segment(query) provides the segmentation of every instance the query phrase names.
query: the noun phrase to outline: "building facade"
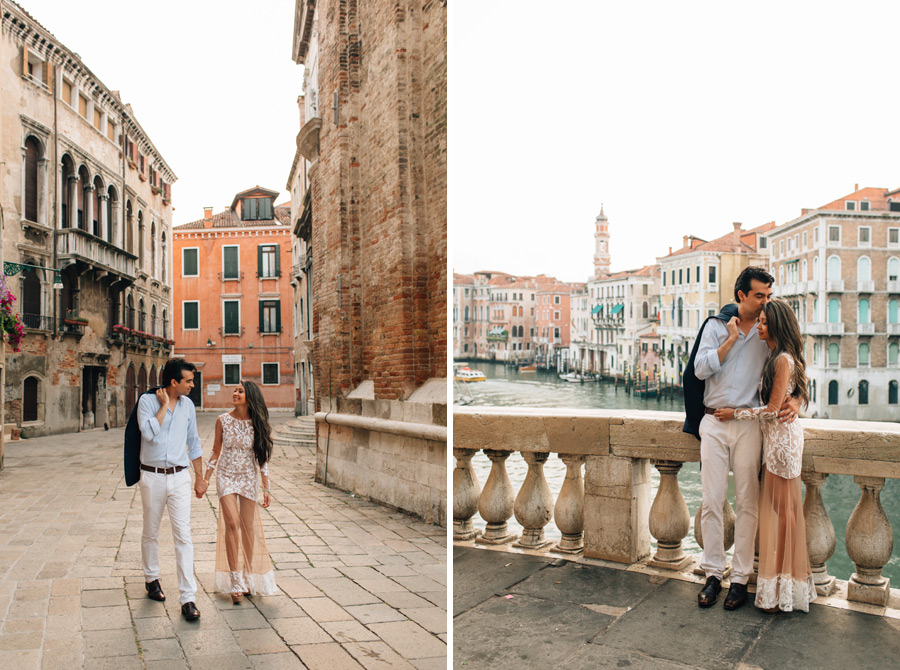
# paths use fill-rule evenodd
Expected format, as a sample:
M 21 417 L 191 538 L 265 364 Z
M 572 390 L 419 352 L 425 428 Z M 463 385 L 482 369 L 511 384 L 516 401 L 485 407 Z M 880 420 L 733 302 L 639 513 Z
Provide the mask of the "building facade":
M 683 372 L 701 324 L 709 316 L 718 312 L 723 305 L 734 302 L 734 283 L 742 270 L 751 265 L 769 268 L 768 234 L 775 226 L 774 221 L 746 231 L 739 224 L 734 222 L 732 231 L 722 237 L 707 241 L 691 236 L 685 236 L 682 248 L 658 259 L 660 271 L 660 319 L 659 328 L 662 383 L 680 387 Z
M 809 415 L 821 418 L 888 421 L 899 421 L 898 386 L 900 382 L 900 202 L 900 192 L 879 188 L 863 188 L 816 209 L 803 211 L 802 215 L 770 232 L 769 261 L 776 281 L 773 293 L 790 303 L 798 317 L 804 338 L 804 350 L 810 387 Z
M 317 115 L 305 120 L 300 152 L 309 162 L 313 298 L 313 358 L 318 431 L 317 479 L 415 513 L 436 523 L 446 524 L 447 318 L 446 251 L 446 126 L 447 104 L 446 9 L 444 3 L 388 2 L 384 0 L 323 6 L 309 0 L 296 0 L 292 58 L 311 71 L 303 96 L 319 100 Z M 310 49 L 314 33 L 317 38 L 315 53 Z
M 19 425 L 24 436 L 69 432 L 96 427 L 123 426 L 139 392 L 155 383 L 160 367 L 169 358 L 172 332 L 171 247 L 172 185 L 177 178 L 117 91 L 110 90 L 69 47 L 65 46 L 17 4 L 4 1 L 0 42 L 0 118 L 0 159 L 4 164 L 0 187 L 3 218 L 2 251 L 7 284 L 15 296 L 26 333 L 19 353 L 8 353 L 6 364 L 5 422 Z
M 173 232 L 175 306 L 175 348 L 177 353 L 197 366 L 193 399 L 196 406 L 207 409 L 231 409 L 233 389 L 243 378 L 259 384 L 269 409 L 295 409 L 293 353 L 293 291 L 288 270 L 291 266 L 291 211 L 289 206 L 275 206 L 278 192 L 257 186 L 237 194 L 228 210 L 214 214 L 211 207 L 205 208 L 204 218 L 178 226 Z

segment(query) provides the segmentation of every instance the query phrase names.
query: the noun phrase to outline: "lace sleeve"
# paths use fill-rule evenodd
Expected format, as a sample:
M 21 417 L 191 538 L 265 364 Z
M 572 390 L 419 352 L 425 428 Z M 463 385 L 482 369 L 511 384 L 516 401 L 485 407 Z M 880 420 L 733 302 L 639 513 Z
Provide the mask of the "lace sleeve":
M 268 461 L 266 461 L 261 468 L 260 471 L 262 475 L 268 478 L 269 474 Z
M 769 410 L 767 405 L 762 407 L 752 408 L 735 409 L 735 413 L 734 418 L 737 420 L 757 420 L 761 417 L 772 417 L 776 416 L 777 412 L 773 410 Z

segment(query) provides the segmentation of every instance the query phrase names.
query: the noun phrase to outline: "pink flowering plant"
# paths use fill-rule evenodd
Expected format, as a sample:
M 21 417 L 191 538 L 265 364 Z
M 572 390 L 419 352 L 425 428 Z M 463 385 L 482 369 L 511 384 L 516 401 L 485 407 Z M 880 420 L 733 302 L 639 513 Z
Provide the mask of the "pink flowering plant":
M 20 343 L 24 336 L 24 327 L 20 316 L 13 307 L 16 298 L 10 291 L 6 283 L 5 276 L 0 276 L 0 331 L 5 335 L 14 353 L 20 351 Z

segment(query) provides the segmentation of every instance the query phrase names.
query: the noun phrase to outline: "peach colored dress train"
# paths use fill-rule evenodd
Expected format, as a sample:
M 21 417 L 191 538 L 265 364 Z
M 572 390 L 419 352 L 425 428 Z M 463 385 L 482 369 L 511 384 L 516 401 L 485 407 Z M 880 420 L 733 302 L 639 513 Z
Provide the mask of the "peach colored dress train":
M 755 605 L 762 609 L 778 608 L 783 611 L 800 610 L 808 613 L 810 603 L 817 595 L 811 571 L 806 542 L 805 520 L 803 516 L 800 475 L 802 463 L 803 431 L 798 422 L 784 423 L 778 420 L 776 414 L 761 407 L 750 409 L 735 410 L 735 419 L 758 419 L 762 424 L 764 464 L 759 507 L 759 567 Z M 794 390 L 793 380 L 794 360 L 788 353 L 782 353 L 790 363 L 790 379 L 787 394 Z
M 260 471 L 268 477 L 268 462 L 259 469 L 253 450 L 254 431 L 251 420 L 239 420 L 226 413 L 219 416 L 222 423 L 222 448 L 216 468 L 216 487 L 220 503 L 217 533 L 215 573 L 215 591 L 225 593 L 231 593 L 235 582 L 254 595 L 273 595 L 279 593 L 275 580 L 273 568 L 265 541 L 259 505 L 255 505 L 253 528 L 248 529 L 239 524 L 237 543 L 237 575 L 233 575 L 227 557 L 224 516 L 221 505 L 221 498 L 226 495 L 235 494 L 253 501 L 257 501 L 259 475 Z M 245 554 L 243 537 L 247 532 L 252 536 L 252 555 L 248 561 Z

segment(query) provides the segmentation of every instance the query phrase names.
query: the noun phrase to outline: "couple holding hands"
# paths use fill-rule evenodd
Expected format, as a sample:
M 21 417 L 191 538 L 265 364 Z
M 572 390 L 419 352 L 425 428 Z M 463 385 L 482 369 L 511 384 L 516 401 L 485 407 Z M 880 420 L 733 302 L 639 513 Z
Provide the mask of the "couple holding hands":
M 197 620 L 200 616 L 195 600 L 197 590 L 193 566 L 193 547 L 190 530 L 191 482 L 188 465 L 194 469 L 194 492 L 198 499 L 206 493 L 212 474 L 216 472 L 216 489 L 220 504 L 217 535 L 215 573 L 215 591 L 229 593 L 235 605 L 248 595 L 272 595 L 278 592 L 263 533 L 259 506 L 266 508 L 270 504 L 268 464 L 272 453 L 272 441 L 266 404 L 258 387 L 251 381 L 242 381 L 233 391 L 234 410 L 217 417 L 213 447 L 205 474 L 202 470 L 202 453 L 194 405 L 188 396 L 193 387 L 195 367 L 183 359 L 171 359 L 163 368 L 160 387 L 141 395 L 125 433 L 125 458 L 126 484 L 130 486 L 139 481 L 143 509 L 142 566 L 148 598 L 159 601 L 166 600 L 159 580 L 158 533 L 163 511 L 168 510 L 174 540 L 182 616 L 189 620 Z M 260 501 L 258 481 L 262 479 L 262 496 Z

